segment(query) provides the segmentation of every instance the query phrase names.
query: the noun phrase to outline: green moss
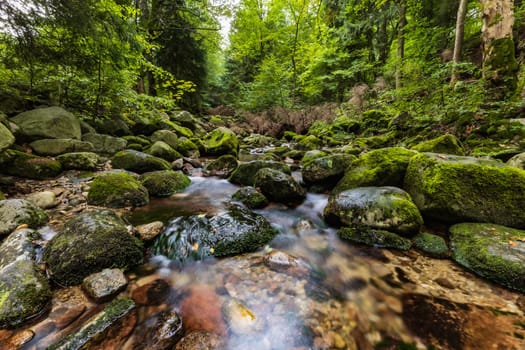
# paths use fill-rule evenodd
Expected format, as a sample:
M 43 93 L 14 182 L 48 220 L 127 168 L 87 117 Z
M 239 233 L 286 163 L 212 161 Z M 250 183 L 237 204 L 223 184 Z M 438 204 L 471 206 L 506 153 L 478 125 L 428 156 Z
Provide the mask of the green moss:
M 351 241 L 381 248 L 391 248 L 401 250 L 409 250 L 411 246 L 411 241 L 396 234 L 388 231 L 371 229 L 367 227 L 359 228 L 351 228 L 345 227 L 338 230 L 338 235 L 343 239 Z
M 62 169 L 60 162 L 49 158 L 40 157 L 14 150 L 6 150 L 3 155 L 0 163 L 2 163 L 2 171 L 10 175 L 39 180 L 47 179 L 56 177 L 61 173 Z
M 285 131 L 283 135 L 283 138 L 287 141 L 292 141 L 297 134 L 295 132 L 289 131 Z
M 423 252 L 433 257 L 438 258 L 447 258 L 449 255 L 449 250 L 447 245 L 445 241 L 442 237 L 427 233 L 420 233 L 413 238 L 413 243 L 414 247 Z
M 128 148 L 130 144 L 137 144 L 143 146 L 141 147 L 146 147 L 150 145 L 151 145 L 151 141 L 146 138 L 146 137 L 139 136 L 135 136 L 129 135 L 131 136 L 123 136 L 122 139 L 126 140 L 128 143 Z
M 358 187 L 377 186 L 389 186 L 402 187 L 403 181 L 410 158 L 417 154 L 415 151 L 411 151 L 403 148 L 385 148 L 366 153 L 360 156 L 357 160 L 353 161 L 346 171 L 344 176 L 334 189 L 332 193 L 337 193 L 349 189 Z
M 309 135 L 304 137 L 297 141 L 297 145 L 298 149 L 307 151 L 310 150 L 316 150 L 320 148 L 321 144 L 321 140 L 317 137 L 313 135 Z
M 189 139 L 185 137 L 180 137 L 178 140 L 176 150 L 186 157 L 194 157 L 192 156 L 198 157 L 200 152 L 198 146 Z
M 411 149 L 421 152 L 428 152 L 449 154 L 458 155 L 464 155 L 464 151 L 462 146 L 458 139 L 454 135 L 446 134 L 436 138 L 420 143 Z
M 218 176 L 222 176 L 227 177 L 236 169 L 238 165 L 238 161 L 236 157 L 232 155 L 223 155 L 206 165 L 205 170 L 209 175 Z
M 190 138 L 194 136 L 193 132 L 188 128 L 181 126 L 176 123 L 170 121 L 166 121 L 166 122 L 173 131 L 179 136 Z
M 367 111 L 363 112 L 361 116 L 361 129 L 363 130 L 363 134 L 375 134 L 388 127 L 391 117 L 384 112 L 379 110 L 372 109 Z
M 237 137 L 235 133 L 229 129 L 224 127 L 220 127 L 207 134 L 203 141 L 205 145 L 206 149 L 206 154 L 211 155 L 216 155 L 231 154 L 237 156 L 239 149 L 239 142 Z
M 119 152 L 115 154 L 111 161 L 114 168 L 124 169 L 135 172 L 140 173 L 156 170 L 171 170 L 171 164 L 165 160 L 148 154 L 133 150 L 125 150 Z
M 254 187 L 259 188 L 264 195 L 269 199 L 276 202 L 283 203 L 289 206 L 294 206 L 302 202 L 306 197 L 306 192 L 292 177 L 292 176 L 275 169 L 267 168 L 261 168 L 256 174 L 254 178 Z
M 317 158 L 324 157 L 328 155 L 329 154 L 325 152 L 320 150 L 313 150 L 305 152 L 301 160 L 301 165 L 305 166 Z
M 5 197 L 4 193 L 0 190 L 0 200 L 4 200 L 5 198 Z
M 518 228 L 525 227 L 525 211 L 523 211 L 523 193 L 525 193 L 525 171 L 493 161 L 473 158 L 469 157 L 447 156 L 429 153 L 421 153 L 412 158 L 408 167 L 404 185 L 423 215 L 431 219 L 452 223 L 471 221 L 476 222 L 490 222 Z
M 247 186 L 253 186 L 255 176 L 258 171 L 263 168 L 270 168 L 278 170 L 283 172 L 287 174 L 292 174 L 289 166 L 283 163 L 271 161 L 256 160 L 246 163 L 241 163 L 235 171 L 234 170 L 229 178 L 230 182 Z
M 268 200 L 263 194 L 258 191 L 253 187 L 248 186 L 242 188 L 235 192 L 232 196 L 233 199 L 240 201 L 250 209 L 258 209 L 266 207 L 268 204 Z
M 96 153 L 86 152 L 77 152 L 73 153 L 68 153 L 60 155 L 56 159 L 61 163 L 63 168 L 66 169 L 91 170 L 95 170 L 100 159 Z
M 90 187 L 87 200 L 89 204 L 93 205 L 106 206 L 116 208 L 130 206 L 143 206 L 149 202 L 148 190 L 137 180 L 130 175 L 124 172 L 114 172 L 100 175 L 94 179 Z
M 158 171 L 145 173 L 141 175 L 140 180 L 143 186 L 146 187 L 151 196 L 163 197 L 168 196 L 181 191 L 185 188 L 190 185 L 191 181 L 184 173 L 168 170 L 167 170 L 165 171 Z
M 525 292 L 525 258 L 522 251 L 525 247 L 525 232 L 523 231 L 497 225 L 489 224 L 472 224 L 466 223 L 452 226 L 450 229 L 451 237 L 451 246 L 454 260 L 479 275 L 510 288 L 521 292 Z
M 485 51 L 491 52 L 490 59 L 483 63 L 484 76 L 487 82 L 488 88 L 503 88 L 502 95 L 507 96 L 515 91 L 517 87 L 518 81 L 517 75 L 519 68 L 515 55 L 514 42 L 512 38 L 502 38 L 493 40 L 488 44 L 490 48 L 485 48 Z
M 170 162 L 183 157 L 180 153 L 175 150 L 169 145 L 166 143 L 162 141 L 157 141 L 148 149 L 147 153 L 148 153 L 156 157 L 158 157 L 166 160 Z

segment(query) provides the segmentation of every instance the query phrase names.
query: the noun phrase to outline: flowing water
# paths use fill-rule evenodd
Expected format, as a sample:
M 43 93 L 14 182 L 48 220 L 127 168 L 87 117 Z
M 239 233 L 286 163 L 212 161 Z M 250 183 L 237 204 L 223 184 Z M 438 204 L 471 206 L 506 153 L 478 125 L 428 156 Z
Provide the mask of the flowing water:
M 428 345 L 438 349 L 525 349 L 523 313 L 523 297 L 479 279 L 448 260 L 431 259 L 413 251 L 400 252 L 353 245 L 339 239 L 334 229 L 327 226 L 322 219 L 322 212 L 327 200 L 326 195 L 308 194 L 307 199 L 294 209 L 274 204 L 256 212 L 266 217 L 279 231 L 279 235 L 267 246 L 254 253 L 219 259 L 209 259 L 180 268 L 161 256 L 152 257 L 142 268 L 131 271 L 129 290 L 157 279 L 168 281 L 170 288 L 169 295 L 156 305 L 140 306 L 135 327 L 117 346 L 127 349 L 148 348 L 148 338 L 143 329 L 160 313 L 166 310 L 175 310 L 182 315 L 187 333 L 193 329 L 205 329 L 222 335 L 228 349 L 274 350 L 307 349 L 426 349 Z M 238 187 L 223 179 L 193 177 L 191 185 L 184 192 L 165 199 L 153 199 L 148 206 L 135 209 L 126 218 L 134 225 L 160 220 L 169 225 L 170 219 L 181 215 L 218 213 L 223 210 Z M 98 308 L 74 288 L 65 288 L 55 298 L 49 320 L 60 306 L 83 303 L 87 308 L 77 325 L 88 319 L 89 312 Z M 45 320 L 29 328 L 37 335 L 23 348 L 40 350 L 69 331 L 47 326 Z

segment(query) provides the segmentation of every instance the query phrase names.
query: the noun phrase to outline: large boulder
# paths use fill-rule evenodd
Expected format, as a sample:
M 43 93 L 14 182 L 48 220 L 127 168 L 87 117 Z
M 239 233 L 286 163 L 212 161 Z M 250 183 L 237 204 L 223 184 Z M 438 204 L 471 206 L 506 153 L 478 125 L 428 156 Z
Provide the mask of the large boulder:
M 512 166 L 525 170 L 525 153 L 521 153 L 514 156 L 507 161 L 507 165 Z
M 148 172 L 141 175 L 140 180 L 144 187 L 146 187 L 151 196 L 162 197 L 168 196 L 181 191 L 185 188 L 190 185 L 191 181 L 188 176 L 179 171 L 165 170 Z
M 289 166 L 283 163 L 272 161 L 255 160 L 250 162 L 240 164 L 235 171 L 232 172 L 228 180 L 233 183 L 248 186 L 253 186 L 255 176 L 258 171 L 263 168 L 269 168 L 273 169 L 278 170 L 287 174 L 292 174 Z
M 101 154 L 108 155 L 112 155 L 116 153 L 125 149 L 127 145 L 127 141 L 121 138 L 103 134 L 91 133 L 87 133 L 82 136 L 82 140 L 91 143 L 94 147 L 94 151 Z
M 101 271 L 106 268 L 127 268 L 143 263 L 143 247 L 141 241 L 129 234 L 126 224 L 114 212 L 107 210 L 96 210 L 83 213 L 66 222 L 62 230 L 49 242 L 44 251 L 43 259 L 47 266 L 48 275 L 60 285 L 69 286 L 79 284 L 90 274 Z
M 12 145 L 13 145 L 15 141 L 15 137 L 12 134 L 10 130 L 1 123 L 0 124 L 0 152 L 8 148 Z
M 463 156 L 465 153 L 463 147 L 458 139 L 453 135 L 449 134 L 445 134 L 434 139 L 422 142 L 411 148 L 414 150 L 421 152 L 427 152 L 447 154 L 458 155 Z
M 96 153 L 90 152 L 74 152 L 72 153 L 66 153 L 56 157 L 56 160 L 60 162 L 63 169 L 90 170 L 95 170 L 101 158 Z
M 236 169 L 238 165 L 238 161 L 236 157 L 232 155 L 223 155 L 207 164 L 204 169 L 204 174 L 210 176 L 227 177 Z
M 51 299 L 51 292 L 49 284 L 43 273 L 39 270 L 34 260 L 36 255 L 36 246 L 32 241 L 39 238 L 38 234 L 34 231 L 30 229 L 22 229 L 14 232 L 5 239 L 0 246 L 0 328 L 9 327 L 17 327 L 29 319 L 39 315 L 45 310 Z
M 150 171 L 159 170 L 170 170 L 171 166 L 170 163 L 163 159 L 141 152 L 134 150 L 124 150 L 115 154 L 111 161 L 114 168 L 124 169 L 130 171 L 138 173 L 142 173 Z
M 270 200 L 292 206 L 299 204 L 306 198 L 306 191 L 296 182 L 292 176 L 278 170 L 267 168 L 263 168 L 258 171 L 254 179 L 254 187 L 259 188 L 264 195 Z
M 179 137 L 176 148 L 175 149 L 179 152 L 186 157 L 198 158 L 200 155 L 199 147 L 191 140 L 186 137 L 182 136 L 183 137 Z
M 183 156 L 169 145 L 166 143 L 162 141 L 156 141 L 146 152 L 156 157 L 158 157 L 166 160 L 170 162 L 183 157 Z
M 150 137 L 151 141 L 154 143 L 158 141 L 160 141 L 164 142 L 173 148 L 177 147 L 178 138 L 177 134 L 169 130 L 158 130 L 153 133 Z
M 525 228 L 525 212 L 523 208 L 525 188 L 525 171 L 514 167 L 507 166 L 495 161 L 474 158 L 428 153 L 422 153 L 412 158 L 408 167 L 405 179 L 405 188 L 411 196 L 424 217 L 450 223 L 469 222 L 490 222 L 507 226 L 519 228 Z
M 316 185 L 321 187 L 323 190 L 333 188 L 343 176 L 347 168 L 356 157 L 352 155 L 344 154 L 335 154 L 313 159 L 304 166 L 302 170 L 302 175 L 304 183 L 308 186 Z
M 180 263 L 190 260 L 200 260 L 209 256 L 224 256 L 238 254 L 253 251 L 270 242 L 277 233 L 263 216 L 253 213 L 248 210 L 238 206 L 232 206 L 226 212 L 218 214 L 210 218 L 202 215 L 179 217 L 172 221 L 165 231 L 155 239 L 152 249 L 154 253 L 163 255 Z
M 455 225 L 450 228 L 450 236 L 453 259 L 461 265 L 481 276 L 512 289 L 525 293 L 525 231 L 510 228 L 502 226 L 484 223 L 464 223 Z
M 230 154 L 236 156 L 239 150 L 239 142 L 237 137 L 235 133 L 231 130 L 225 127 L 219 127 L 206 135 L 203 141 L 205 145 L 206 153 L 208 155 L 219 155 Z
M 402 187 L 403 181 L 410 158 L 417 154 L 417 152 L 408 150 L 403 148 L 394 147 L 390 148 L 384 148 L 368 152 L 360 156 L 357 160 L 353 161 L 346 171 L 345 174 L 334 189 L 333 193 L 341 192 L 350 189 L 358 187 L 379 186 L 389 186 Z
M 252 186 L 247 186 L 238 190 L 232 195 L 232 199 L 237 200 L 241 202 L 249 208 L 252 209 L 258 209 L 266 207 L 269 203 L 267 198 L 260 192 Z
M 125 172 L 120 171 L 118 172 L 109 172 L 101 174 L 94 179 L 89 189 L 87 200 L 88 204 L 116 208 L 131 206 L 141 206 L 146 205 L 149 201 L 149 197 L 147 189 L 136 179 L 131 175 Z
M 44 225 L 48 220 L 47 214 L 41 209 L 29 201 L 21 199 L 9 199 L 0 201 L 0 236 L 6 235 L 12 232 L 19 226 L 24 224 L 31 228 L 37 228 Z
M 409 236 L 418 233 L 423 223 L 423 220 L 420 213 L 408 194 L 404 191 L 398 188 L 392 187 L 362 187 L 344 191 L 330 197 L 327 205 L 324 210 L 324 216 L 329 223 L 358 228 L 363 228 L 377 230 L 385 230 Z
M 94 145 L 90 143 L 85 141 L 81 141 L 73 139 L 42 139 L 32 142 L 30 145 L 34 152 L 37 154 L 45 156 L 57 156 L 61 154 L 72 152 L 92 152 L 95 150 Z
M 19 128 L 19 132 L 23 139 L 33 140 L 40 139 L 51 139 L 68 138 L 80 140 L 81 136 L 81 129 L 79 120 L 71 113 L 59 107 L 49 107 L 47 108 L 39 108 L 21 113 L 11 119 Z
M 56 160 L 38 156 L 14 150 L 7 150 L 2 154 L 0 154 L 0 171 L 6 174 L 26 178 L 38 180 L 53 178 L 59 175 L 62 171 L 61 163 Z

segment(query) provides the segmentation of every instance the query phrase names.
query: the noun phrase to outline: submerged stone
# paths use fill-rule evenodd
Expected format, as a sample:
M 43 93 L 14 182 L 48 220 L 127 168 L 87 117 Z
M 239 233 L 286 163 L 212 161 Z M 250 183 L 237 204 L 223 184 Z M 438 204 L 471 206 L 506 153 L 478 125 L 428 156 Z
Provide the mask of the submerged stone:
M 267 168 L 263 168 L 258 171 L 254 179 L 254 187 L 259 188 L 264 195 L 270 200 L 292 206 L 300 204 L 306 197 L 306 191 L 294 180 L 292 176 L 278 170 Z
M 49 242 L 44 251 L 43 259 L 47 265 L 49 276 L 59 284 L 67 286 L 80 284 L 84 278 L 105 268 L 127 268 L 142 263 L 143 259 L 142 242 L 129 234 L 126 225 L 114 212 L 107 210 L 96 210 L 83 213 L 66 222 L 63 229 Z
M 525 212 L 523 208 L 525 188 L 525 171 L 514 167 L 506 166 L 500 162 L 470 157 L 464 157 L 427 153 L 415 155 L 410 161 L 405 179 L 405 188 L 425 217 L 449 223 L 468 222 L 489 222 L 519 228 L 525 228 Z
M 238 206 L 231 206 L 226 212 L 210 217 L 197 215 L 175 218 L 163 233 L 155 239 L 152 249 L 153 253 L 163 255 L 180 263 L 190 260 L 200 260 L 210 256 L 222 256 L 233 255 L 253 251 L 270 242 L 277 233 L 266 219 L 260 215 Z
M 146 321 L 138 326 L 137 338 L 141 339 L 140 346 L 142 348 L 150 350 L 158 350 L 173 349 L 177 341 L 181 339 L 184 333 L 183 322 L 180 316 L 174 311 L 166 310 Z M 151 321 L 155 321 L 152 325 Z
M 29 201 L 21 199 L 9 199 L 0 201 L 0 236 L 8 234 L 15 230 L 20 225 L 25 224 L 32 228 L 37 228 L 44 225 L 48 220 L 48 215 L 41 209 Z
M 462 223 L 450 227 L 452 256 L 456 262 L 479 275 L 504 286 L 525 293 L 525 231 L 510 228 L 498 225 L 483 223 Z

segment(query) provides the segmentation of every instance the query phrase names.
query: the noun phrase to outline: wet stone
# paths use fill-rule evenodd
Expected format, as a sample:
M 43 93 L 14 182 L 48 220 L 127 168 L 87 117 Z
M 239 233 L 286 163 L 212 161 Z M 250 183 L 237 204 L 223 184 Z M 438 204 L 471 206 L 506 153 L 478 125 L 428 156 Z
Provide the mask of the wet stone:
M 55 325 L 58 329 L 62 329 L 66 327 L 83 314 L 87 307 L 83 304 L 67 304 L 55 310 L 50 314 L 50 318 L 54 321 Z
M 31 202 L 21 199 L 0 200 L 0 235 L 4 235 L 8 234 L 17 228 L 19 225 L 26 224 L 31 228 L 37 228 L 45 224 L 48 220 L 47 214 Z
M 40 208 L 45 209 L 47 209 L 55 207 L 58 205 L 58 201 L 55 195 L 52 191 L 42 191 L 44 192 L 40 192 L 34 193 L 27 197 L 27 200 L 31 201 L 33 203 Z
M 272 270 L 279 272 L 289 273 L 294 276 L 305 276 L 309 274 L 310 270 L 310 266 L 304 261 L 283 251 L 275 250 L 265 255 L 263 260 L 265 265 Z
M 164 224 L 160 221 L 156 221 L 154 222 L 153 222 L 135 227 L 135 230 L 137 234 L 142 241 L 150 241 L 156 238 L 164 228 Z
M 159 305 L 165 300 L 168 295 L 170 291 L 170 286 L 166 280 L 160 279 L 156 279 L 156 280 L 138 287 L 132 292 L 132 298 L 137 304 L 142 305 Z
M 210 332 L 204 331 L 194 331 L 185 336 L 181 341 L 177 343 L 175 350 L 220 350 L 225 349 L 225 344 L 219 335 Z
M 153 350 L 157 350 L 172 349 L 176 342 L 180 340 L 183 334 L 183 327 L 182 320 L 176 312 L 167 310 L 152 318 L 154 322 L 152 326 L 148 325 L 150 320 L 146 320 L 143 324 L 138 325 L 139 330 L 136 338 L 141 339 L 140 347 L 144 349 Z
M 124 289 L 127 285 L 127 280 L 121 269 L 105 269 L 100 272 L 92 274 L 84 279 L 82 285 L 83 290 L 94 300 L 99 303 L 110 300 L 114 296 Z
M 262 318 L 258 318 L 254 312 L 238 299 L 228 299 L 223 305 L 222 310 L 225 320 L 231 331 L 239 335 L 247 335 L 259 332 L 263 329 L 264 323 Z
M 34 338 L 35 334 L 32 330 L 23 330 L 18 332 L 17 332 L 5 341 L 4 343 L 0 343 L 0 348 L 3 349 L 20 349 Z

